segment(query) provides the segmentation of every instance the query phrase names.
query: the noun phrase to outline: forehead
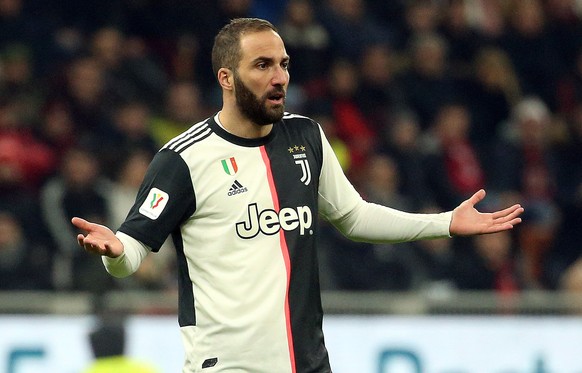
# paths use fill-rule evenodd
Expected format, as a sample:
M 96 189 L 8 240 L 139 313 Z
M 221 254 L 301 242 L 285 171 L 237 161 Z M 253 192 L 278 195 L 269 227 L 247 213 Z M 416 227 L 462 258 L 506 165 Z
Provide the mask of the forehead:
M 241 54 L 241 62 L 246 61 L 253 61 L 256 59 L 260 58 L 283 59 L 288 57 L 285 48 L 283 41 L 277 33 L 271 30 L 249 33 L 243 35 L 240 40 Z

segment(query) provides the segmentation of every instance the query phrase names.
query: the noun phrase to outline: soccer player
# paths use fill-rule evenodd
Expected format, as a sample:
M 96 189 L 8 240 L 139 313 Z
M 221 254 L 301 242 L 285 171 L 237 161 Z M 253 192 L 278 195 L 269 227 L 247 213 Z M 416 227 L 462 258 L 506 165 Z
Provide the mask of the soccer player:
M 130 275 L 149 252 L 158 250 L 168 235 L 173 235 L 179 265 L 179 323 L 186 354 L 183 372 L 332 372 L 324 343 L 316 242 L 318 214 L 331 222 L 350 239 L 374 242 L 392 242 L 497 232 L 510 229 L 520 222 L 521 206 L 515 205 L 493 213 L 481 213 L 473 207 L 486 196 L 482 189 L 452 211 L 436 214 L 412 214 L 365 202 L 345 177 L 319 125 L 309 118 L 285 112 L 285 96 L 289 81 L 289 59 L 283 41 L 272 24 L 264 20 L 244 18 L 233 20 L 217 34 L 212 53 L 213 69 L 223 94 L 223 107 L 217 114 L 196 124 L 163 146 L 152 161 L 136 201 L 127 218 L 116 233 L 103 226 L 74 217 L 72 223 L 87 234 L 78 234 L 78 243 L 90 252 L 102 255 L 104 264 L 110 274 L 119 277 Z

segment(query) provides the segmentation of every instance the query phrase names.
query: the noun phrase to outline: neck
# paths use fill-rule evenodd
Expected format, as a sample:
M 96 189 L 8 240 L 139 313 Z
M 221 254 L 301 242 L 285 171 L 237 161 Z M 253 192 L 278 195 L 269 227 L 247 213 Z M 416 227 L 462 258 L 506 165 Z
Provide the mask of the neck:
M 220 123 L 224 128 L 227 131 L 232 134 L 242 138 L 260 138 L 268 135 L 271 131 L 273 124 L 265 125 L 259 125 L 251 121 L 240 113 L 238 110 L 231 110 L 225 107 L 223 107 L 218 116 Z

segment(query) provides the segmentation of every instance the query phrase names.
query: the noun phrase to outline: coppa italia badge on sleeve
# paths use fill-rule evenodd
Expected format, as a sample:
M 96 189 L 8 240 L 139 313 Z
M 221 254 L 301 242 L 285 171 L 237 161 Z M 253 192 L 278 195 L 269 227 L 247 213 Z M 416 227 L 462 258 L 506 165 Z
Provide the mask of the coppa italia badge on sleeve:
M 302 145 L 289 146 L 288 151 L 293 157 L 295 163 L 301 167 L 302 175 L 300 179 L 301 182 L 306 185 L 309 185 L 311 181 L 311 172 L 305 151 L 306 151 L 306 147 Z
M 157 188 L 152 188 L 149 192 L 147 197 L 139 209 L 139 212 L 150 219 L 155 220 L 160 216 L 162 212 L 165 208 L 167 204 L 169 199 L 169 195 L 165 192 Z

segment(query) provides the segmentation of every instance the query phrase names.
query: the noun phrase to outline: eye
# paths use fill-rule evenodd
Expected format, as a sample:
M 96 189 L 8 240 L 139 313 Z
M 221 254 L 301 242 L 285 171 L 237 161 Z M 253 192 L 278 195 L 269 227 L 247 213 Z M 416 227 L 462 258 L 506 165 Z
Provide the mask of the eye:
M 286 61 L 281 63 L 281 67 L 286 70 L 289 68 L 289 61 Z
M 268 66 L 269 65 L 265 62 L 259 62 L 257 65 L 258 68 L 261 69 L 266 69 Z

